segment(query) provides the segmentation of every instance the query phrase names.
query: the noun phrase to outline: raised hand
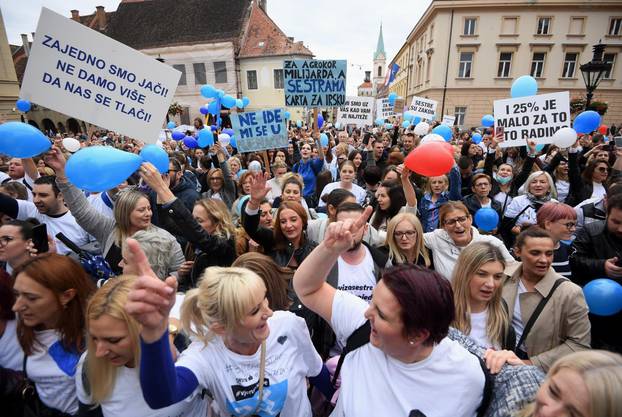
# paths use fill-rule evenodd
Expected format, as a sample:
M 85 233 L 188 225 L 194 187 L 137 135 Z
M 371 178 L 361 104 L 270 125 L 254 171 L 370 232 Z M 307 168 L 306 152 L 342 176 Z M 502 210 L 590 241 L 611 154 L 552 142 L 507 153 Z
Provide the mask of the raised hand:
M 44 159 L 46 164 L 54 170 L 57 177 L 65 178 L 65 170 L 66 160 L 60 148 L 55 145 L 53 145 L 49 151 L 45 155 Z
M 257 172 L 252 176 L 251 181 L 250 199 L 249 204 L 252 203 L 252 208 L 258 208 L 262 201 L 266 196 L 271 189 L 267 182 L 270 176 L 266 173 Z
M 128 299 L 124 310 L 142 325 L 141 336 L 145 342 L 152 343 L 160 339 L 167 329 L 169 313 L 175 303 L 177 284 L 176 279 L 172 276 L 163 281 L 157 278 L 150 266 L 144 253 L 135 239 L 128 238 L 127 243 L 127 263 L 132 266 L 134 271 L 138 271 L 138 276 L 131 291 L 128 295 Z
M 354 243 L 354 237 L 366 226 L 367 221 L 373 210 L 371 206 L 368 206 L 356 220 L 348 219 L 344 221 L 333 222 L 329 224 L 325 233 L 323 244 L 330 251 L 337 253 L 343 253 L 352 247 Z

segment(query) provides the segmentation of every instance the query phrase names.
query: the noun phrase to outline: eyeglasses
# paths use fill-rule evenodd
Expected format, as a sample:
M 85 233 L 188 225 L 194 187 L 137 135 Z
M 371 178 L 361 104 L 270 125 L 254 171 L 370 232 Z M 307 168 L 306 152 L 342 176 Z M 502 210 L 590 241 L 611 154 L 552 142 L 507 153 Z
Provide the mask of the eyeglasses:
M 0 245 L 4 246 L 11 242 L 11 241 L 15 240 L 15 238 L 10 236 L 0 236 Z
M 212 177 L 211 176 L 210 181 L 222 180 L 225 178 L 221 177 Z
M 485 183 L 478 183 L 473 186 L 476 187 L 481 187 L 479 188 L 485 187 L 489 187 L 489 183 L 487 182 Z
M 566 223 L 562 223 L 560 224 L 564 226 L 569 230 L 576 228 L 577 224 L 577 222 L 568 222 Z
M 347 158 L 343 157 L 339 157 L 341 158 L 337 158 L 338 163 L 339 162 L 343 162 L 346 161 Z
M 405 237 L 408 237 L 409 239 L 415 236 L 418 233 L 414 230 L 410 230 L 406 231 L 395 231 L 393 234 L 393 236 L 397 239 L 401 239 Z
M 168 170 L 168 174 L 170 175 L 172 173 L 180 172 L 177 170 Z
M 463 224 L 467 222 L 469 218 L 468 216 L 461 216 L 461 217 L 450 219 L 444 221 L 444 225 L 449 226 L 455 226 L 457 222 L 458 223 Z
M 598 171 L 601 172 L 607 172 L 610 170 L 606 167 L 599 167 L 595 169 Z

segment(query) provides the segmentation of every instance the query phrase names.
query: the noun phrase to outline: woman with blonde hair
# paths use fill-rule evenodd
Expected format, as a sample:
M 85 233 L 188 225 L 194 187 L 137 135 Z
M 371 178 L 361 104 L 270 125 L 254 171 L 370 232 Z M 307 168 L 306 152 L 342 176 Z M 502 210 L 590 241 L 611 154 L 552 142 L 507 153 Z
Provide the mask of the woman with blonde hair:
M 458 258 L 451 282 L 454 293 L 454 299 L 456 315 L 452 326 L 469 336 L 484 348 L 513 350 L 516 340 L 515 334 L 510 322 L 507 307 L 501 296 L 501 291 L 506 263 L 502 253 L 497 247 L 487 242 L 477 242 L 468 246 L 463 250 Z
M 198 388 L 211 391 L 220 416 L 238 415 L 279 415 L 283 417 L 311 417 L 312 413 L 307 394 L 306 378 L 318 375 L 322 370 L 321 359 L 314 349 L 304 320 L 287 311 L 271 311 L 266 296 L 266 285 L 257 274 L 245 268 L 229 268 L 213 267 L 206 270 L 197 288 L 188 292 L 182 307 L 181 319 L 185 329 L 191 329 L 196 339 L 174 365 L 171 358 L 167 333 L 169 311 L 175 300 L 175 279 L 171 277 L 164 282 L 154 278 L 144 257 L 132 242 L 128 242 L 135 251 L 143 276 L 139 277 L 129 295 L 126 310 L 142 324 L 141 337 L 140 380 L 144 398 L 151 408 L 159 409 L 181 401 Z
M 112 417 L 130 415 L 138 417 L 164 417 L 174 415 L 183 416 L 206 415 L 207 403 L 202 399 L 198 390 L 185 400 L 172 405 L 162 410 L 155 411 L 150 408 L 136 389 L 139 385 L 140 332 L 141 325 L 125 311 L 124 307 L 128 300 L 128 295 L 132 288 L 135 277 L 125 275 L 109 281 L 95 293 L 89 301 L 86 311 L 87 343 L 87 352 L 82 355 L 76 371 L 76 386 L 78 398 L 82 409 L 100 407 L 104 417 Z
M 389 222 L 387 226 L 387 235 L 384 249 L 388 252 L 389 258 L 388 262 L 391 266 L 406 263 L 421 265 L 430 268 L 431 266 L 431 259 L 423 240 L 423 230 L 420 222 L 414 213 L 402 212 L 393 217 Z
M 548 372 L 546 379 L 537 392 L 535 400 L 519 413 L 516 417 L 554 417 L 561 416 L 602 417 L 622 417 L 622 356 L 616 353 L 598 350 L 589 350 L 572 353 L 559 359 Z
M 205 184 L 203 189 L 207 188 L 207 191 L 202 194 L 202 198 L 218 199 L 223 201 L 227 207 L 231 207 L 234 200 L 235 200 L 237 192 L 236 186 L 237 176 L 232 175 L 228 164 L 225 158 L 225 154 L 219 143 L 215 143 L 211 149 L 211 152 L 215 154 L 220 168 L 214 168 L 210 169 L 205 177 L 206 184 Z

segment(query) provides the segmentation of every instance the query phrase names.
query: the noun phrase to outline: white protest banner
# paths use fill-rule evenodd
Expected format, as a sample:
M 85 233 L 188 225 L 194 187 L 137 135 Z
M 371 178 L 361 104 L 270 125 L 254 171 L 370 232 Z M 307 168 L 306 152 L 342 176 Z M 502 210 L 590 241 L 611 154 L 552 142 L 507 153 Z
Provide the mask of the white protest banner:
M 569 91 L 494 101 L 495 133 L 501 127 L 504 131 L 504 141 L 500 143 L 500 147 L 526 146 L 526 140 L 532 140 L 537 144 L 543 144 L 552 143 L 554 133 L 561 128 L 570 126 Z
M 150 143 L 155 143 L 181 75 L 179 71 L 81 24 L 60 15 L 46 8 L 42 9 L 20 93 L 21 98 L 101 127 Z
M 433 120 L 435 115 L 438 102 L 434 100 L 429 99 L 415 96 L 412 101 L 408 109 L 411 112 L 415 114 L 415 116 L 420 116 L 422 119 Z
M 343 124 L 341 125 L 354 124 L 358 126 L 373 125 L 373 105 L 374 99 L 371 97 L 362 97 L 354 96 L 352 97 L 348 96 L 344 105 L 338 108 L 337 117 L 336 122 Z
M 341 106 L 345 103 L 347 60 L 314 60 L 284 60 L 284 83 L 285 105 L 292 107 L 309 107 L 313 108 Z
M 391 117 L 396 116 L 396 114 L 394 110 L 394 106 L 390 104 L 388 98 L 382 99 L 376 99 L 376 118 L 387 119 Z
M 239 152 L 249 152 L 270 149 L 287 148 L 288 144 L 288 134 L 286 126 L 285 109 L 277 108 L 279 109 L 262 110 L 253 112 L 235 113 L 231 114 L 231 120 L 237 144 L 237 148 Z
M 456 117 L 455 116 L 445 115 L 444 114 L 441 124 L 446 125 L 452 127 L 454 126 Z

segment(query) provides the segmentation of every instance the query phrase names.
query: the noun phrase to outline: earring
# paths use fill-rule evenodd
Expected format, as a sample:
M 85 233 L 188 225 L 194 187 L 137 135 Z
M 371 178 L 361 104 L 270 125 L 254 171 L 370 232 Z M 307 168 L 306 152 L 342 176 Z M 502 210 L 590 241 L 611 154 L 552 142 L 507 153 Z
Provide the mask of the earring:
M 410 345 L 414 345 L 416 343 L 412 340 L 410 340 L 409 343 Z

